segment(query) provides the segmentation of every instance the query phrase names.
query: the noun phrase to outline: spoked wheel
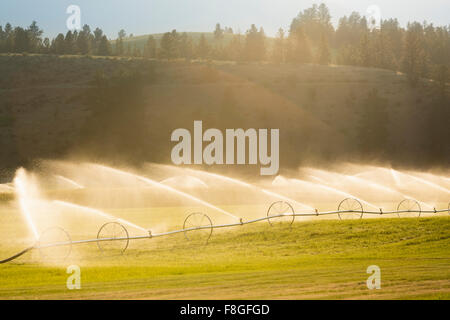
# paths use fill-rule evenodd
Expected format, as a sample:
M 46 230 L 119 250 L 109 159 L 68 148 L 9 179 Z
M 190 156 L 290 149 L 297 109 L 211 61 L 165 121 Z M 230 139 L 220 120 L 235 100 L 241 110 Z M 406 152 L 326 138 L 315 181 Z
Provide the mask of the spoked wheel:
M 338 206 L 338 216 L 340 220 L 353 219 L 361 219 L 363 216 L 363 207 L 359 200 L 352 198 L 347 198 L 340 202 Z
M 38 243 L 39 252 L 44 260 L 51 262 L 58 262 L 66 260 L 69 256 L 72 250 L 72 241 L 70 235 L 63 229 L 59 227 L 51 227 L 43 232 L 40 237 Z
M 288 225 L 292 225 L 295 219 L 293 207 L 286 201 L 279 201 L 272 203 L 267 212 L 267 217 L 269 217 L 268 221 L 271 226 L 282 225 L 280 224 Z
M 185 220 L 183 226 L 185 238 L 189 241 L 193 241 L 201 243 L 207 244 L 211 236 L 213 231 L 212 222 L 210 218 L 205 214 L 199 212 L 195 212 L 188 215 Z
M 398 204 L 397 211 L 397 215 L 400 217 L 420 217 L 421 213 L 421 207 L 417 200 L 410 199 L 406 199 L 402 201 Z
M 97 236 L 98 241 L 97 242 L 98 248 L 104 253 L 108 255 L 120 255 L 124 253 L 128 247 L 129 243 L 129 235 L 127 229 L 121 224 L 117 222 L 110 222 L 104 224 L 99 230 Z

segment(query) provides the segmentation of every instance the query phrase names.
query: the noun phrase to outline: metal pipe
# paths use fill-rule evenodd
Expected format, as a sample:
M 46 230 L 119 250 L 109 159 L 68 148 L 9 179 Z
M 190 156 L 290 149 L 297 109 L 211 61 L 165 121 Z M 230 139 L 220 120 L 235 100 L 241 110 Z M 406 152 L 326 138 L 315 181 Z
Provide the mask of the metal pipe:
M 399 211 L 356 211 L 348 210 L 346 211 L 332 211 L 326 212 L 282 214 L 264 217 L 247 221 L 241 221 L 237 223 L 216 225 L 195 227 L 171 231 L 143 236 L 138 236 L 115 238 L 105 238 L 93 239 L 79 240 L 67 242 L 60 242 L 43 245 L 40 245 L 38 241 L 34 246 L 27 248 L 13 256 L 1 261 L 0 264 L 2 264 L 13 260 L 34 249 L 38 249 L 56 247 L 78 244 L 83 244 L 97 242 L 114 241 L 133 240 L 150 239 L 156 237 L 161 237 L 192 231 L 206 229 L 215 229 L 232 227 L 245 225 L 281 217 L 303 217 L 322 216 L 345 213 L 359 213 L 377 215 L 396 214 L 403 213 L 420 212 L 418 211 L 411 211 L 407 210 Z M 419 211 L 422 213 L 437 213 L 450 212 L 450 209 L 444 209 L 442 210 L 437 210 Z

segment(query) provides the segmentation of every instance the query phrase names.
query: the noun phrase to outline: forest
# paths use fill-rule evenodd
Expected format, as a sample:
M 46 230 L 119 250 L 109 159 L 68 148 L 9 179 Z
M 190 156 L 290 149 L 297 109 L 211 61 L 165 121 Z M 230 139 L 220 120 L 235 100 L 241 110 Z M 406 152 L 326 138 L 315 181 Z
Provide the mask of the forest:
M 229 27 L 222 28 L 219 22 L 212 31 L 213 38 L 210 42 L 203 34 L 196 40 L 186 32 L 171 31 L 164 34 L 157 40 L 154 35 L 149 35 L 143 47 L 130 40 L 134 35 L 127 36 L 125 29 L 119 30 L 116 40 L 108 39 L 100 27 L 93 30 L 88 25 L 84 25 L 81 30 L 69 31 L 65 34 L 59 33 L 54 39 L 42 38 L 43 32 L 35 21 L 28 27 L 12 27 L 10 23 L 0 26 L 0 53 L 36 53 L 66 55 L 124 56 L 164 59 L 201 59 L 225 61 L 264 61 L 299 64 L 304 63 L 334 64 L 381 68 L 407 73 L 413 85 L 421 78 L 434 79 L 443 83 L 448 82 L 448 68 L 450 64 L 450 26 L 435 26 L 431 23 L 412 21 L 404 27 L 394 18 L 379 21 L 379 25 L 356 12 L 340 18 L 337 26 L 333 27 L 331 14 L 326 4 L 314 5 L 299 13 L 292 21 L 288 31 L 280 28 L 275 38 L 267 38 L 263 28 L 252 24 L 245 33 L 235 32 Z
M 378 163 L 417 168 L 446 167 L 450 158 L 449 97 L 450 27 L 416 22 L 401 26 L 396 19 L 382 20 L 378 27 L 357 12 L 341 18 L 335 28 L 328 7 L 322 4 L 303 10 L 293 18 L 289 30 L 280 30 L 275 38 L 267 37 L 263 28 L 251 25 L 244 34 L 218 23 L 209 32 L 199 33 L 174 31 L 137 37 L 120 30 L 116 39 L 109 39 L 99 27 L 93 31 L 86 25 L 80 30 L 59 34 L 53 39 L 48 39 L 35 21 L 27 28 L 0 25 L 0 140 L 2 152 L 0 160 L 7 172 L 0 174 L 9 177 L 18 165 L 28 165 L 36 159 L 72 156 L 137 164 L 148 161 L 170 163 L 170 135 L 173 130 L 192 126 L 193 121 L 203 120 L 206 126 L 213 128 L 280 128 L 280 167 L 289 169 L 310 163 L 327 166 L 340 161 Z

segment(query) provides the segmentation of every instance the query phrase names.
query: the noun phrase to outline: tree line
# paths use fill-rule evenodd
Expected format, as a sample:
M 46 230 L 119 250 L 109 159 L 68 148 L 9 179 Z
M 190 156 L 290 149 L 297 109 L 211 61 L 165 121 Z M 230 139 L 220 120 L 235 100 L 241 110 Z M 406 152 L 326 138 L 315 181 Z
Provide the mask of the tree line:
M 335 64 L 382 68 L 407 73 L 412 84 L 416 83 L 419 78 L 432 78 L 445 83 L 448 79 L 448 68 L 450 64 L 450 26 L 435 26 L 429 23 L 409 22 L 406 27 L 401 27 L 397 19 L 382 20 L 376 28 L 363 16 L 356 12 L 340 18 L 337 28 L 332 25 L 330 11 L 325 4 L 315 5 L 299 13 L 292 21 L 289 30 L 279 29 L 275 38 L 269 41 L 262 27 L 252 24 L 244 34 L 236 33 L 230 28 L 224 28 L 218 23 L 210 38 L 203 34 L 197 39 L 185 33 L 180 33 L 175 30 L 164 34 L 158 39 L 150 34 L 144 46 L 138 47 L 135 41 L 128 41 L 125 30 L 120 30 L 115 41 L 110 41 L 99 27 L 92 31 L 87 24 L 80 30 L 58 34 L 54 39 L 42 38 L 43 32 L 34 21 L 28 28 L 13 27 L 8 22 L 4 27 L 0 26 L 0 53 L 19 53 L 70 54 L 114 56 L 126 56 L 167 59 L 204 59 L 238 61 L 270 61 L 276 63 L 304 63 Z
M 84 25 L 81 30 L 69 31 L 66 34 L 60 33 L 51 41 L 48 37 L 42 38 L 43 30 L 39 28 L 36 21 L 33 21 L 31 25 L 26 28 L 18 27 L 14 27 L 8 22 L 4 27 L 0 25 L 0 53 L 32 53 L 53 54 L 64 55 L 62 54 L 85 55 L 103 55 L 107 56 L 112 54 L 110 42 L 101 29 L 97 28 L 92 32 L 88 25 Z

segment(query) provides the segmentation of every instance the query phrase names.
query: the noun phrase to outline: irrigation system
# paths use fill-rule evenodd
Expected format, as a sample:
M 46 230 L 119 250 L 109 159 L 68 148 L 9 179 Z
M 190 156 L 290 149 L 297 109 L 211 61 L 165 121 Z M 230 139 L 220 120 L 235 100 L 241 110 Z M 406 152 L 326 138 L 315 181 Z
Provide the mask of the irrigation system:
M 292 226 L 296 217 L 311 217 L 337 215 L 340 220 L 353 219 L 362 219 L 364 215 L 395 215 L 399 217 L 420 217 L 422 213 L 434 214 L 448 212 L 450 215 L 450 202 L 447 209 L 437 210 L 422 210 L 419 201 L 412 199 L 401 200 L 395 211 L 365 211 L 361 202 L 354 198 L 346 198 L 340 202 L 336 211 L 320 212 L 316 209 L 314 213 L 296 213 L 290 203 L 284 200 L 275 202 L 270 205 L 265 216 L 260 218 L 246 221 L 240 220 L 236 223 L 214 225 L 209 216 L 201 212 L 195 212 L 188 215 L 184 221 L 182 229 L 159 233 L 153 233 L 149 229 L 147 235 L 139 236 L 130 236 L 126 228 L 120 219 L 103 224 L 100 228 L 95 239 L 78 240 L 72 241 L 70 234 L 60 227 L 53 227 L 46 230 L 41 234 L 38 241 L 33 245 L 10 257 L 0 261 L 3 264 L 14 260 L 32 250 L 39 250 L 44 258 L 47 258 L 46 249 L 53 248 L 65 248 L 64 256 L 59 258 L 65 259 L 69 256 L 73 245 L 91 243 L 96 243 L 101 252 L 114 252 L 122 254 L 127 250 L 130 240 L 137 240 L 150 239 L 183 233 L 187 241 L 198 240 L 206 245 L 210 239 L 214 229 L 227 228 L 267 221 L 271 227 L 281 224 Z M 58 241 L 51 241 L 57 237 Z

